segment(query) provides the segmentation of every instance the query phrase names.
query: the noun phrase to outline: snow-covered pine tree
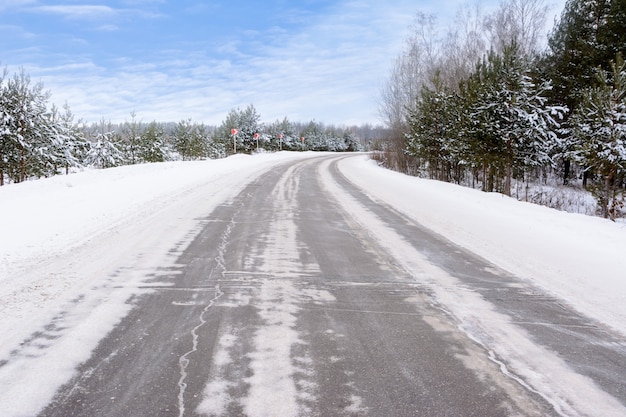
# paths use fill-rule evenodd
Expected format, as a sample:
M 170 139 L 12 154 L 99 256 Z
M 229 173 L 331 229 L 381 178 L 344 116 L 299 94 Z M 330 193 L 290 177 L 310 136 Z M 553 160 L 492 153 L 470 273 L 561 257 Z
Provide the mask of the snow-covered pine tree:
M 547 83 L 536 84 L 531 77 L 529 65 L 514 42 L 500 54 L 490 53 L 486 61 L 478 69 L 477 75 L 478 93 L 470 111 L 474 126 L 474 133 L 482 137 L 483 143 L 478 143 L 478 151 L 487 153 L 478 158 L 491 165 L 489 171 L 497 173 L 504 179 L 501 191 L 507 195 L 511 194 L 511 180 L 515 171 L 523 173 L 530 167 L 545 165 L 550 163 L 550 152 L 556 140 L 555 130 L 559 128 L 558 121 L 566 111 L 565 107 L 547 106 L 546 92 L 551 88 Z
M 605 49 L 600 34 L 606 21 L 610 6 L 611 0 L 567 0 L 564 10 L 548 41 L 550 50 L 547 58 L 548 76 L 553 80 L 555 87 L 551 95 L 554 101 L 572 108 L 576 108 L 582 99 L 582 91 L 587 87 L 595 84 L 597 66 L 606 66 L 612 57 L 606 58 Z
M 65 174 L 69 174 L 70 167 L 81 167 L 85 152 L 88 150 L 88 145 L 80 130 L 74 122 L 74 116 L 66 102 L 63 107 L 63 113 L 54 104 L 51 109 L 50 122 L 51 120 L 51 129 L 50 134 L 54 143 L 53 153 L 54 173 L 60 168 L 64 168 Z
M 167 144 L 165 132 L 163 126 L 155 121 L 153 121 L 146 126 L 142 131 L 139 140 L 139 153 L 138 155 L 141 161 L 146 162 L 161 162 L 172 159 L 171 150 L 168 144 Z
M 603 217 L 615 219 L 624 200 L 618 195 L 624 191 L 619 189 L 626 176 L 626 64 L 619 53 L 617 60 L 611 63 L 611 72 L 599 70 L 598 76 L 597 87 L 584 89 L 583 100 L 572 117 L 571 122 L 574 127 L 574 156 L 579 163 L 592 169 L 601 181 L 600 186 L 592 188 L 602 212 Z
M 540 62 L 540 68 L 546 79 L 552 80 L 553 89 L 548 96 L 552 104 L 565 106 L 571 110 L 576 109 L 583 100 L 585 88 L 596 87 L 598 70 L 610 70 L 609 63 L 614 60 L 617 53 L 626 54 L 626 32 L 624 24 L 626 20 L 626 0 L 567 0 L 563 12 L 548 39 L 549 49 Z M 572 168 L 570 155 L 572 151 L 571 140 L 573 125 L 569 123 L 566 116 L 559 138 L 560 146 L 555 155 L 560 165 L 564 185 L 569 182 Z M 583 184 L 586 184 L 589 172 L 588 167 L 583 167 Z
M 294 150 L 299 140 L 298 139 L 295 126 L 286 117 L 282 120 L 278 120 L 266 126 L 265 131 L 270 136 L 269 149 L 274 151 L 283 150 Z
M 7 81 L 2 91 L 2 106 L 4 110 L 2 115 L 3 169 L 5 175 L 15 182 L 21 182 L 30 177 L 38 177 L 52 174 L 53 161 L 51 161 L 53 144 L 50 134 L 50 120 L 47 108 L 48 92 L 44 91 L 42 82 L 31 85 L 30 77 L 22 70 Z
M 457 156 L 454 151 L 456 145 L 457 131 L 457 104 L 455 100 L 456 96 L 446 87 L 438 72 L 430 82 L 432 88 L 424 85 L 414 110 L 409 110 L 407 121 L 409 128 L 407 135 L 407 152 L 425 165 L 428 171 L 430 178 L 448 181 L 452 178 L 452 167 L 457 163 Z
M 130 121 L 126 120 L 121 127 L 121 141 L 120 146 L 126 155 L 126 159 L 130 165 L 144 162 L 141 158 L 142 151 L 141 147 L 142 143 L 141 139 L 143 131 L 142 123 L 136 119 L 136 113 L 132 110 Z
M 251 153 L 256 149 L 256 140 L 253 135 L 256 133 L 261 133 L 262 129 L 260 122 L 260 116 L 252 104 L 250 104 L 243 110 L 237 108 L 230 111 L 226 118 L 213 134 L 213 140 L 221 144 L 231 154 L 234 152 L 236 147 L 236 152 Z M 230 131 L 237 128 L 238 133 L 234 138 Z M 236 141 L 236 146 L 233 142 Z
M 92 139 L 86 156 L 85 163 L 87 165 L 103 169 L 123 165 L 127 162 L 124 152 L 119 145 L 120 140 L 117 133 L 113 128 L 112 123 L 102 120 L 99 124 L 93 127 L 92 133 Z
M 328 149 L 327 137 L 324 126 L 321 122 L 317 122 L 312 119 L 304 128 L 300 133 L 300 137 L 305 139 L 304 142 L 300 141 L 300 147 L 302 150 L 327 151 Z
M 55 175 L 62 167 L 67 174 L 71 166 L 79 166 L 87 144 L 74 122 L 69 106 L 65 103 L 62 113 L 54 104 L 49 111 L 47 105 L 49 93 L 43 90 L 43 83 L 31 84 L 30 77 L 22 70 L 8 80 L 6 68 L 0 77 L 0 185 L 3 185 L 6 179 L 15 182 L 21 182 L 28 178 Z
M 8 74 L 6 67 L 0 73 L 0 186 L 4 185 L 5 177 L 8 173 L 11 159 L 14 149 L 11 135 L 12 117 L 9 108 L 9 99 L 5 83 L 5 80 Z
M 349 152 L 357 152 L 362 151 L 362 147 L 360 142 L 355 136 L 353 132 L 349 130 L 346 130 L 343 135 L 342 140 L 343 138 L 343 150 Z
M 175 127 L 173 131 L 172 142 L 174 150 L 178 153 L 183 161 L 190 159 L 191 135 L 192 126 L 191 124 L 191 120 L 181 120 Z
M 254 106 L 250 104 L 243 110 L 236 110 L 237 118 L 238 139 L 241 141 L 241 151 L 247 153 L 251 153 L 257 149 L 257 143 L 254 135 L 262 130 L 262 127 L 260 123 L 260 116 L 257 112 Z

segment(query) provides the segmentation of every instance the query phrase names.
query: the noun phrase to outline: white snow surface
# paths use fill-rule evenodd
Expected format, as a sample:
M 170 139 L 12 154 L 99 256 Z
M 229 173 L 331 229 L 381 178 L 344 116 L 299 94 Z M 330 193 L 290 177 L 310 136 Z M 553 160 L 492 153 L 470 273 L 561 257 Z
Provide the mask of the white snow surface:
M 202 221 L 215 207 L 232 199 L 245 185 L 278 164 L 319 155 L 314 153 L 283 153 L 248 156 L 237 156 L 215 161 L 161 163 L 82 172 L 70 175 L 0 187 L 0 349 L 0 371 L 0 415 L 9 417 L 34 415 L 49 402 L 58 387 L 69 380 L 78 364 L 88 359 L 99 340 L 120 321 L 132 306 L 126 302 L 133 295 L 148 291 L 144 281 L 160 269 L 174 264 L 178 255 L 192 239 Z M 384 202 L 438 233 L 524 279 L 528 279 L 587 315 L 626 335 L 626 225 L 598 218 L 562 212 L 450 184 L 410 177 L 380 168 L 365 155 L 353 155 L 340 161 L 339 168 L 351 181 L 365 189 L 372 198 Z M 33 337 L 39 331 L 44 337 Z

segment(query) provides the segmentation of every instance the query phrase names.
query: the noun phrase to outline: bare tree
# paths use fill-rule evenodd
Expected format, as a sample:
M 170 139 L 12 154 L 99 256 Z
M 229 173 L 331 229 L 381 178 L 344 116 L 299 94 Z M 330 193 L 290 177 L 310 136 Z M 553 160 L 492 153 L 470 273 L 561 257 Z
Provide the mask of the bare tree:
M 418 13 L 416 17 L 415 24 L 411 27 L 405 51 L 397 58 L 389 78 L 382 89 L 379 110 L 385 124 L 392 129 L 403 129 L 406 123 L 407 109 L 415 107 L 416 99 L 422 86 L 429 79 L 437 60 L 436 33 L 435 16 Z
M 526 56 L 530 56 L 538 51 L 540 38 L 543 34 L 548 9 L 543 0 L 509 0 L 500 4 L 500 8 L 496 12 L 485 19 L 485 27 L 489 33 L 490 37 L 491 46 L 496 52 L 500 52 L 508 45 L 515 41 L 520 48 L 520 51 Z
M 484 17 L 479 1 L 473 4 L 461 7 L 458 11 L 454 22 L 453 29 L 449 30 L 443 43 L 440 55 L 441 59 L 438 64 L 440 79 L 446 87 L 453 91 L 457 90 L 459 80 L 466 79 L 475 70 L 475 66 L 488 50 L 489 42 L 485 35 Z

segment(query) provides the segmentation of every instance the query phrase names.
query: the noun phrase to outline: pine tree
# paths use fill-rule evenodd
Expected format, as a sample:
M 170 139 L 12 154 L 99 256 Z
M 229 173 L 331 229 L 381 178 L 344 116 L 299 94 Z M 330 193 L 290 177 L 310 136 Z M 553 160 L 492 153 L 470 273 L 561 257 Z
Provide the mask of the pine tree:
M 361 144 L 355 136 L 351 131 L 346 131 L 343 135 L 343 142 L 344 146 L 343 151 L 352 152 L 358 152 L 363 150 Z
M 626 26 L 624 22 L 626 22 L 626 1 L 620 0 L 612 0 L 606 23 L 604 38 L 607 44 L 607 49 L 606 53 L 608 57 L 612 59 L 619 54 L 626 57 Z
M 51 174 L 51 150 L 53 146 L 52 139 L 50 135 L 50 120 L 47 108 L 47 101 L 49 97 L 49 92 L 44 91 L 42 82 L 31 85 L 30 77 L 22 70 L 8 80 L 2 89 L 1 100 L 2 113 L 0 123 L 2 134 L 2 165 L 3 177 L 5 175 L 15 182 L 21 182 L 32 176 L 38 177 Z
M 282 120 L 277 120 L 273 123 L 268 125 L 265 130 L 270 136 L 270 149 L 275 151 L 278 150 L 294 150 L 299 140 L 297 135 L 295 126 L 286 117 Z
M 121 141 L 118 134 L 115 131 L 111 123 L 103 120 L 93 128 L 92 135 L 92 140 L 86 155 L 85 164 L 94 167 L 103 169 L 123 165 L 127 162 L 125 153 L 120 144 Z
M 51 130 L 50 134 L 53 138 L 54 146 L 52 159 L 54 166 L 54 173 L 56 173 L 58 168 L 64 168 L 65 174 L 69 174 L 70 167 L 81 167 L 85 152 L 89 147 L 81 132 L 74 122 L 74 116 L 66 102 L 63 108 L 63 113 L 54 105 L 51 110 Z
M 147 125 L 140 135 L 139 144 L 139 157 L 142 162 L 162 162 L 171 159 L 171 151 L 167 143 L 165 133 L 162 125 L 154 121 Z
M 583 99 L 583 92 L 586 88 L 596 86 L 599 70 L 610 70 L 610 62 L 614 61 L 617 53 L 626 54 L 626 28 L 624 24 L 626 13 L 626 3 L 622 0 L 568 0 L 560 19 L 548 40 L 549 52 L 542 65 L 546 67 L 548 77 L 553 81 L 554 87 L 551 97 L 554 102 L 575 109 Z
M 5 67 L 0 74 L 0 186 L 4 185 L 6 175 L 8 174 L 9 168 L 12 164 L 11 158 L 14 151 L 13 140 L 10 134 L 11 132 L 12 120 L 13 118 L 9 110 L 9 98 L 5 83 L 8 72 Z
M 407 136 L 407 152 L 425 163 L 431 178 L 450 181 L 452 176 L 452 168 L 457 162 L 454 150 L 457 130 L 456 122 L 457 118 L 455 95 L 446 88 L 442 80 L 437 73 L 431 82 L 433 89 L 424 86 L 418 99 L 415 110 L 410 110 L 407 122 L 409 126 L 409 132 Z
M 193 124 L 191 131 L 191 140 L 189 150 L 189 156 L 193 159 L 203 159 L 208 157 L 208 150 L 209 134 L 208 129 L 205 124 L 199 123 L 201 124 Z
M 187 120 L 183 120 L 178 123 L 174 129 L 173 136 L 173 147 L 180 156 L 183 161 L 194 159 L 194 143 L 196 139 L 194 136 L 194 128 L 190 118 Z
M 312 119 L 304 128 L 300 133 L 300 138 L 305 138 L 304 142 L 301 141 L 300 145 L 302 150 L 324 151 L 328 151 L 328 138 L 323 124 Z
M 567 109 L 556 106 L 548 106 L 546 95 L 550 88 L 549 83 L 537 83 L 531 78 L 529 65 L 514 42 L 500 54 L 490 53 L 487 59 L 477 67 L 477 71 L 461 90 L 466 94 L 466 128 L 461 130 L 465 137 L 469 136 L 471 141 L 468 147 L 475 163 L 483 164 L 483 172 L 487 179 L 486 190 L 490 191 L 494 188 L 493 176 L 503 177 L 504 182 L 500 190 L 510 196 L 512 179 L 516 171 L 523 175 L 530 167 L 541 166 L 551 163 L 550 152 L 556 141 L 556 131 L 559 127 L 559 121 Z
M 552 104 L 565 106 L 572 111 L 580 105 L 584 98 L 584 89 L 597 86 L 598 72 L 609 70 L 610 62 L 615 59 L 617 53 L 626 54 L 626 28 L 624 24 L 626 17 L 626 2 L 622 0 L 568 0 L 560 18 L 548 40 L 549 50 L 540 63 L 540 68 L 545 78 L 551 80 L 554 87 L 548 96 Z M 567 114 L 559 136 L 560 146 L 556 153 L 556 157 L 562 166 L 563 183 L 568 184 L 570 173 L 571 136 L 574 125 L 568 122 Z M 588 167 L 584 167 L 583 184 L 587 183 Z
M 136 164 L 142 162 L 140 155 L 142 153 L 141 144 L 141 140 L 143 127 L 141 122 L 136 120 L 136 114 L 133 110 L 131 113 L 131 120 L 123 123 L 121 128 L 122 134 L 122 141 L 121 145 L 126 155 L 126 159 L 129 164 Z
M 213 136 L 213 140 L 222 144 L 227 149 L 229 153 L 237 152 L 252 153 L 256 148 L 256 140 L 254 137 L 255 133 L 260 133 L 262 129 L 260 122 L 260 117 L 253 105 L 248 105 L 245 110 L 236 109 L 232 109 L 222 123 L 216 130 Z M 238 133 L 234 138 L 231 133 L 232 129 L 237 129 Z M 233 141 L 237 142 L 234 145 Z
M 615 218 L 622 203 L 618 198 L 617 188 L 619 184 L 623 182 L 626 175 L 626 64 L 619 54 L 617 60 L 611 66 L 611 72 L 600 70 L 598 74 L 597 87 L 585 89 L 583 93 L 583 100 L 571 119 L 574 126 L 574 155 L 577 161 L 593 170 L 601 179 L 601 187 L 593 189 L 604 217 Z

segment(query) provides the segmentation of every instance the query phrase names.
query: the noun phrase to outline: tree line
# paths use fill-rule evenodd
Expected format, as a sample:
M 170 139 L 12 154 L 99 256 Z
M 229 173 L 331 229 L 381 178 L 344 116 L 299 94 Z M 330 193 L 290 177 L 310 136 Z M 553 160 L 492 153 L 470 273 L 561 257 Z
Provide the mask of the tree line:
M 261 118 L 254 106 L 250 105 L 243 109 L 232 109 L 220 126 L 210 126 L 187 119 L 176 123 L 142 122 L 133 111 L 125 122 L 115 124 L 105 120 L 89 124 L 76 119 L 67 104 L 61 109 L 49 103 L 50 95 L 41 82 L 36 83 L 22 70 L 11 77 L 5 68 L 0 75 L 0 184 L 21 182 L 34 178 L 47 177 L 82 167 L 108 168 L 121 165 L 179 160 L 190 160 L 225 157 L 234 153 L 251 153 L 259 151 L 359 151 L 367 147 L 369 142 L 378 139 L 384 134 L 382 128 L 369 125 L 340 127 L 313 121 L 307 123 L 291 122 L 287 118 L 266 124 L 261 122 Z M 231 134 L 232 128 L 238 130 L 237 136 Z
M 623 57 L 626 51 L 626 3 L 622 0 L 569 0 L 543 47 L 541 33 L 548 10 L 541 0 L 507 0 L 494 13 L 484 15 L 477 6 L 460 8 L 455 26 L 442 36 L 437 34 L 435 17 L 418 14 L 404 51 L 397 61 L 381 95 L 381 113 L 393 133 L 390 139 L 379 144 L 376 158 L 389 167 L 415 175 L 420 175 L 511 195 L 511 181 L 529 182 L 550 175 L 558 175 L 565 185 L 579 176 L 584 186 L 595 194 L 602 216 L 614 219 L 622 209 L 626 182 L 626 68 Z

